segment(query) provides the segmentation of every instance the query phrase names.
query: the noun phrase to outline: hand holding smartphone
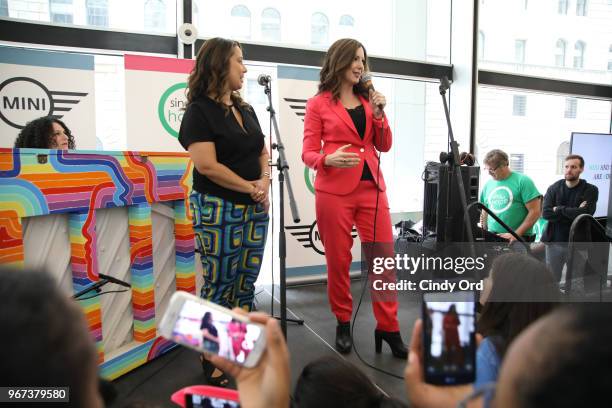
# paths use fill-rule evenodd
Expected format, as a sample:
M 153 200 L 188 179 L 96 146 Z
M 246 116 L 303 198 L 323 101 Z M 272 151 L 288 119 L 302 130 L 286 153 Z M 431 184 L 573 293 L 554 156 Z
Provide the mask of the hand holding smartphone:
M 425 293 L 422 307 L 424 366 L 425 382 L 432 384 L 447 385 L 467 384 L 475 381 L 475 366 L 476 344 L 475 329 L 476 311 L 475 292 L 463 292 L 451 293 L 446 292 L 442 293 Z
M 159 331 L 162 336 L 175 342 L 201 352 L 215 354 L 246 367 L 252 367 L 256 366 L 265 348 L 265 329 L 261 324 L 249 322 L 249 318 L 185 292 L 180 291 L 173 294 L 168 307 L 161 320 Z

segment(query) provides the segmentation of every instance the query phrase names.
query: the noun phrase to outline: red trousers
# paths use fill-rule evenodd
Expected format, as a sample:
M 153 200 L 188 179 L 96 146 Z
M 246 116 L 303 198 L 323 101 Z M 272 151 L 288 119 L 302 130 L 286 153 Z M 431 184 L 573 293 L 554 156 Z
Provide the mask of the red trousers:
M 351 249 L 353 244 L 351 233 L 353 225 L 355 225 L 362 243 L 372 243 L 374 239 L 374 220 L 376 205 L 377 187 L 373 181 L 361 181 L 358 186 L 353 192 L 341 196 L 319 191 L 316 192 L 316 213 L 318 228 L 325 250 L 328 275 L 328 293 L 331 309 L 339 322 L 347 322 L 351 320 L 352 314 L 352 298 L 350 284 L 349 270 L 352 259 Z M 373 310 L 377 323 L 377 329 L 387 331 L 399 331 L 399 325 L 397 317 L 398 301 L 373 301 Z M 376 218 L 376 243 L 393 243 L 392 229 L 388 201 L 385 192 L 380 192 L 378 198 L 378 212 Z

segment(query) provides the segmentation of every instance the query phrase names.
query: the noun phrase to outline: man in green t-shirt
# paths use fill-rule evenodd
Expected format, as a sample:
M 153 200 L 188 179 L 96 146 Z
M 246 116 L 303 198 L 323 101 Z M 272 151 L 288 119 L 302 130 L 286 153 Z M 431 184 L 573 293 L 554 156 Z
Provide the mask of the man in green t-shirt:
M 535 238 L 534 226 L 541 214 L 541 196 L 533 182 L 528 176 L 511 171 L 507 154 L 498 148 L 487 153 L 484 159 L 484 167 L 492 177 L 484 186 L 480 196 L 480 201 L 491 210 L 507 225 L 526 241 L 533 242 Z M 498 222 L 483 211 L 481 215 L 482 228 L 497 234 L 501 237 L 513 242 L 515 238 L 502 227 Z

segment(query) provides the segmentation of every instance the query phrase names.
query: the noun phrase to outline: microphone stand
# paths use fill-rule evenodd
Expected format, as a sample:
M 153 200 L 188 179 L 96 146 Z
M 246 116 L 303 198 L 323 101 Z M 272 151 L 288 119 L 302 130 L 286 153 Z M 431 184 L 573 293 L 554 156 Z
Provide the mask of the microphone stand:
M 110 282 L 109 280 L 103 278 L 94 283 L 73 295 L 72 298 L 76 300 L 77 300 L 84 295 L 94 290 L 99 293 L 101 287 Z
M 289 166 L 287 162 L 283 145 L 278 128 L 275 111 L 272 104 L 270 80 L 259 83 L 264 86 L 265 92 L 268 98 L 268 110 L 277 142 L 270 146 L 278 151 L 278 157 L 276 163 L 271 166 L 278 168 L 280 218 L 279 241 L 280 283 L 280 319 L 281 327 L 285 340 L 287 337 L 287 321 L 301 325 L 305 322 L 301 319 L 287 319 L 286 314 L 286 237 L 284 215 L 284 184 L 286 179 L 290 207 L 293 219 L 295 223 L 301 222 L 295 200 L 288 172 Z M 271 300 L 273 305 L 274 299 Z
M 440 79 L 439 91 L 442 98 L 448 128 L 450 145 L 452 166 L 455 177 L 461 203 L 464 214 L 464 220 L 465 230 L 467 234 L 470 245 L 470 256 L 475 259 L 474 239 L 467 205 L 467 201 L 461 171 L 458 144 L 454 138 L 451 124 L 449 111 L 445 95 L 450 86 L 449 79 L 445 76 Z M 451 187 L 447 188 L 447 211 L 445 223 L 445 242 L 450 242 L 451 234 L 450 221 L 451 217 L 448 210 Z
M 113 277 L 99 273 L 98 275 L 100 279 L 89 286 L 78 292 L 71 297 L 76 300 L 77 300 L 85 294 L 94 290 L 99 293 L 101 287 L 108 283 L 112 283 L 131 288 L 131 285 L 128 283 Z

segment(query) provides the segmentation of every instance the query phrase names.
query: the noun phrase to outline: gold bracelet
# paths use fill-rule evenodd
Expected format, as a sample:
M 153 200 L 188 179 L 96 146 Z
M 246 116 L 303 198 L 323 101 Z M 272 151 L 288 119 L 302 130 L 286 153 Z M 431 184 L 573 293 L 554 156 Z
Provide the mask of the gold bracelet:
M 266 171 L 264 173 L 263 171 L 263 176 L 265 176 L 269 177 L 270 175 L 270 173 Z

